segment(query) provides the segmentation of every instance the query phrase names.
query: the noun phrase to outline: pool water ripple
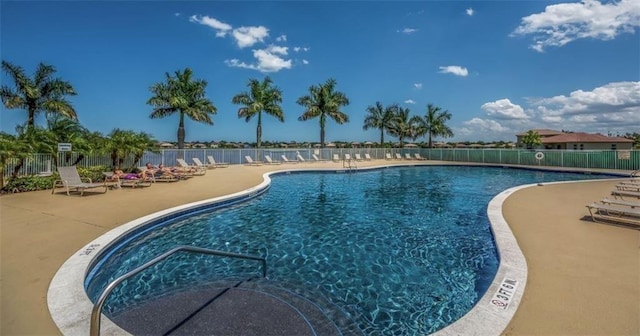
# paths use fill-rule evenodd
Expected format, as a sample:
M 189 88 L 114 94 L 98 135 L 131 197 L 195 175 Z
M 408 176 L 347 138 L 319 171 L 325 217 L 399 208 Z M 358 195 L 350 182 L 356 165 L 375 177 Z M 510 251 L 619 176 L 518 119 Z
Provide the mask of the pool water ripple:
M 324 309 L 339 309 L 355 321 L 366 335 L 420 335 L 436 331 L 457 320 L 473 307 L 491 284 L 499 263 L 486 213 L 488 201 L 503 189 L 526 183 L 584 179 L 586 175 L 509 169 L 469 167 L 411 167 L 378 170 L 353 174 L 294 174 L 272 177 L 272 184 L 268 192 L 246 203 L 178 219 L 119 247 L 86 281 L 87 292 L 93 301 L 108 282 L 177 245 L 191 245 L 237 253 L 266 256 L 271 280 L 290 288 L 303 288 L 333 305 Z M 130 307 L 160 295 L 215 281 L 240 280 L 261 274 L 257 262 L 184 253 L 175 255 L 121 284 L 107 302 L 104 312 L 113 316 Z

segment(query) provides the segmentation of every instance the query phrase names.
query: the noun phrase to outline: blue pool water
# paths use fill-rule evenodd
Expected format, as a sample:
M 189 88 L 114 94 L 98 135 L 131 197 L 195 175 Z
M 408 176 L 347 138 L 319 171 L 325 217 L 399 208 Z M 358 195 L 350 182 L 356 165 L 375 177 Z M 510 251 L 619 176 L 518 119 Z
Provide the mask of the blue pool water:
M 93 301 L 110 281 L 178 245 L 188 245 L 266 257 L 269 268 L 269 279 L 288 288 L 299 288 L 331 303 L 323 309 L 336 309 L 345 314 L 367 335 L 422 335 L 442 328 L 458 319 L 471 309 L 484 293 L 493 279 L 499 263 L 486 213 L 489 200 L 504 189 L 521 184 L 564 180 L 593 179 L 601 176 L 485 167 L 444 167 L 389 168 L 353 174 L 321 173 L 304 173 L 273 176 L 271 188 L 263 195 L 242 204 L 175 219 L 124 244 L 116 245 L 89 275 L 86 280 L 87 293 Z M 184 253 L 173 256 L 119 286 L 107 302 L 105 313 L 114 315 L 134 305 L 162 294 L 228 278 L 241 279 L 260 275 L 260 266 L 255 262 Z

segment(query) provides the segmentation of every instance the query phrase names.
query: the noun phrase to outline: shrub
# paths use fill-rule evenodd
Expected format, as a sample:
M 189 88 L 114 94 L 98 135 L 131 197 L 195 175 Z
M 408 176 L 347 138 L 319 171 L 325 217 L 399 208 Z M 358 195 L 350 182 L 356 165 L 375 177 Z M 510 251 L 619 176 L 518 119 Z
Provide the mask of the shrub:
M 51 189 L 54 181 L 59 178 L 57 173 L 50 176 L 28 176 L 13 178 L 9 179 L 6 185 L 0 189 L 1 193 L 5 193 L 20 192 L 42 190 L 47 189 Z

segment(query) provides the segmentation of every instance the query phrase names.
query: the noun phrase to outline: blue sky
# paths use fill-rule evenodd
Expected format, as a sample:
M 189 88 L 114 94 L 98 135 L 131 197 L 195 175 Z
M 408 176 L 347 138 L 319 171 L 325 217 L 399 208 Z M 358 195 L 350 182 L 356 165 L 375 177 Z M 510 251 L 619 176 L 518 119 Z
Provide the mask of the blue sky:
M 607 2 L 588 0 L 580 2 L 536 1 L 422 1 L 392 2 L 364 1 L 261 1 L 257 2 L 207 1 L 114 1 L 1 1 L 0 42 L 2 59 L 22 67 L 31 75 L 39 61 L 56 66 L 58 76 L 71 82 L 79 95 L 71 97 L 81 123 L 91 130 L 106 134 L 115 128 L 149 132 L 159 140 L 175 141 L 178 117 L 149 120 L 152 109 L 147 103 L 150 85 L 163 80 L 166 72 L 193 68 L 195 77 L 208 81 L 207 96 L 219 110 L 212 126 L 186 121 L 186 141 L 255 141 L 256 119 L 248 123 L 237 117 L 238 106 L 231 104 L 232 96 L 246 90 L 247 80 L 269 75 L 283 92 L 284 124 L 267 115 L 263 120 L 263 141 L 319 141 L 319 122 L 316 118 L 305 122 L 297 121 L 304 109 L 295 102 L 313 86 L 335 77 L 338 90 L 344 92 L 352 103 L 343 109 L 350 117 L 349 124 L 339 125 L 331 121 L 326 126 L 327 141 L 378 141 L 378 130 L 362 131 L 366 108 L 379 100 L 385 105 L 397 103 L 410 109 L 412 114 L 424 116 L 427 103 L 432 103 L 452 113 L 453 141 L 514 141 L 516 133 L 533 128 L 609 133 L 640 132 L 640 1 L 634 0 Z M 1 109 L 0 116 L 1 131 L 15 133 L 15 126 L 26 121 L 26 111 Z M 2 85 L 11 85 L 3 72 Z

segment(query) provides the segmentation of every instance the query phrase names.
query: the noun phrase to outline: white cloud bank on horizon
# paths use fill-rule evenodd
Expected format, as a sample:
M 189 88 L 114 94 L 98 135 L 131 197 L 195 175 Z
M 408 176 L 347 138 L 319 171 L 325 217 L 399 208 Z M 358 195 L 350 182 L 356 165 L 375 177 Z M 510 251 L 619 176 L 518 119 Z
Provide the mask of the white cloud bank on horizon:
M 269 36 L 269 29 L 263 26 L 242 26 L 235 29 L 229 24 L 208 16 L 192 15 L 189 19 L 190 22 L 201 24 L 216 30 L 216 37 L 224 38 L 228 35 L 232 37 L 236 45 L 241 49 L 264 43 Z M 285 69 L 292 69 L 292 60 L 284 57 L 288 55 L 288 47 L 271 44 L 264 48 L 253 49 L 252 54 L 256 63 L 247 63 L 236 58 L 224 60 L 226 66 L 256 70 L 265 73 L 276 72 Z M 282 34 L 275 38 L 276 42 L 283 43 L 287 41 L 287 36 Z M 308 52 L 309 48 L 294 47 L 294 51 L 297 52 L 301 50 Z M 303 60 L 302 64 L 308 64 L 308 60 Z
M 461 66 L 455 65 L 451 65 L 449 66 L 441 66 L 439 67 L 440 71 L 438 72 L 443 73 L 448 73 L 453 74 L 459 76 L 465 77 L 469 74 L 467 68 Z
M 547 6 L 544 12 L 530 15 L 522 18 L 521 24 L 509 36 L 532 35 L 534 43 L 529 47 L 539 52 L 543 52 L 546 47 L 561 47 L 577 39 L 590 38 L 602 40 L 610 40 L 623 33 L 634 33 L 636 27 L 640 27 L 640 0 L 622 0 L 603 4 L 596 0 L 584 0 L 576 3 L 562 3 Z
M 464 122 L 462 127 L 453 128 L 457 138 L 473 141 L 478 140 L 486 141 L 501 140 L 515 141 L 515 134 L 529 129 L 542 128 L 580 132 L 611 134 L 632 132 L 640 129 L 640 82 L 612 82 L 589 91 L 577 90 L 565 95 L 561 95 L 545 98 L 537 98 L 527 99 L 526 114 L 523 108 L 507 99 L 503 99 L 483 104 L 481 108 L 486 112 L 487 118 L 476 117 Z M 512 118 L 524 115 L 528 118 Z

